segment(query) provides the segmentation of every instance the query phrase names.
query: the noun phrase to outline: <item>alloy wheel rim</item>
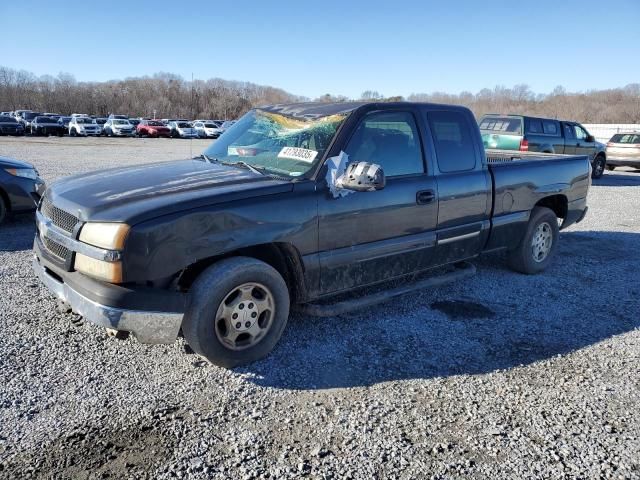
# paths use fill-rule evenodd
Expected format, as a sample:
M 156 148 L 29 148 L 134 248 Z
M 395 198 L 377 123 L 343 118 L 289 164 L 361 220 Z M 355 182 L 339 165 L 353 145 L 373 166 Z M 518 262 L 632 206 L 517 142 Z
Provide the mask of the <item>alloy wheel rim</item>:
M 548 222 L 544 222 L 538 225 L 533 235 L 531 243 L 533 260 L 538 263 L 542 262 L 547 258 L 553 243 L 553 235 L 551 226 Z
M 275 312 L 275 303 L 273 295 L 267 287 L 260 283 L 248 282 L 233 288 L 225 297 L 218 307 L 214 326 L 217 337 L 224 346 L 231 350 L 242 350 L 252 347 L 262 340 L 271 328 Z

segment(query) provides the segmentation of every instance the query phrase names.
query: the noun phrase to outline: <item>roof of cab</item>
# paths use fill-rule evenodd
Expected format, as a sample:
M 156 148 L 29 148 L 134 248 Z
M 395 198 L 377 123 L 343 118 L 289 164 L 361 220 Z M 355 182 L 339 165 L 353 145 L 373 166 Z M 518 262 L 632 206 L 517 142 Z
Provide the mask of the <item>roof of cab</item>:
M 302 118 L 319 118 L 332 115 L 341 114 L 347 114 L 363 106 L 383 106 L 392 107 L 403 106 L 407 107 L 418 106 L 438 106 L 458 110 L 469 110 L 465 107 L 456 105 L 444 105 L 422 102 L 357 102 L 352 102 L 323 103 L 317 102 L 306 102 L 286 104 L 277 104 L 258 107 L 258 109 L 266 112 L 275 113 L 291 117 Z

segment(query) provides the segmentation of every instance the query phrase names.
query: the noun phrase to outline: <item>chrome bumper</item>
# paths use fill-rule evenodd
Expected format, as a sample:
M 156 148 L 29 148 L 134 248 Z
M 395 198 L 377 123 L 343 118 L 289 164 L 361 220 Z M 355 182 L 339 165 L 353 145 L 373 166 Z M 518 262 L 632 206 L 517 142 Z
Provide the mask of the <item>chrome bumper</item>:
M 141 343 L 152 344 L 170 344 L 176 340 L 182 321 L 183 313 L 154 312 L 119 309 L 99 304 L 82 295 L 63 282 L 48 274 L 35 255 L 31 265 L 35 273 L 50 291 L 56 295 L 59 299 L 69 304 L 74 312 L 82 316 L 87 320 L 102 327 L 131 332 Z

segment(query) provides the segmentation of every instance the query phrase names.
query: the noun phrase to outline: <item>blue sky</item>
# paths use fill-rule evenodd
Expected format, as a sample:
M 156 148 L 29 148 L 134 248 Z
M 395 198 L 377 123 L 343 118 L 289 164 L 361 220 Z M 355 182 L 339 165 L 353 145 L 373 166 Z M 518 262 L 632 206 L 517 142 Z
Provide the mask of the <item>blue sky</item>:
M 365 90 L 376 90 L 385 95 L 406 95 L 419 92 L 443 91 L 453 93 L 526 83 L 536 92 L 547 93 L 559 84 L 571 91 L 605 88 L 640 82 L 640 0 L 597 1 L 593 0 L 474 1 L 468 0 L 429 1 L 379 0 L 355 1 L 195 1 L 133 0 L 60 2 L 48 0 L 0 1 L 0 23 L 5 41 L 0 51 L 0 65 L 31 71 L 39 75 L 69 72 L 79 80 L 99 81 L 151 74 L 162 71 L 203 79 L 217 77 L 271 85 L 312 98 L 328 92 L 356 97 Z

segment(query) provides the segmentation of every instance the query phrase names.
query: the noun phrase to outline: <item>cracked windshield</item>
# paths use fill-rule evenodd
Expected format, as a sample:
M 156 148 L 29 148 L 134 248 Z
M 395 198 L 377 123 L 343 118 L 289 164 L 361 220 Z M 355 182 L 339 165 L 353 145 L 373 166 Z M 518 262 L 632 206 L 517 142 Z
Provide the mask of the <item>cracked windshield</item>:
M 225 164 L 244 163 L 264 172 L 295 177 L 303 175 L 309 171 L 316 161 L 323 156 L 339 126 L 347 116 L 342 114 L 310 119 L 294 117 L 257 109 L 246 114 L 217 141 L 204 151 L 204 155 L 211 161 L 218 161 Z

